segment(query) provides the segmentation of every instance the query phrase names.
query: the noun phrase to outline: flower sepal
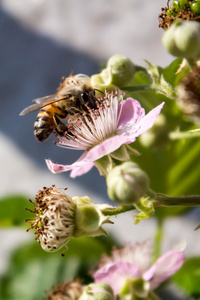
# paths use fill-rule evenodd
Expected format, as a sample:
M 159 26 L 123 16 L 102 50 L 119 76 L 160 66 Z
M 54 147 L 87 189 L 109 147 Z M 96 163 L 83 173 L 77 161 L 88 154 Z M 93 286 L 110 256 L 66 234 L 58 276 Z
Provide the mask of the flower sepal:
M 114 163 L 110 155 L 106 155 L 104 156 L 99 159 L 95 161 L 94 160 L 95 165 L 99 171 L 100 175 L 107 176 L 107 175 L 113 168 L 115 164 Z
M 136 296 L 143 299 L 147 299 L 150 289 L 150 284 L 148 281 L 142 280 L 144 279 L 140 277 L 138 278 L 128 278 L 126 279 L 124 284 L 120 291 L 119 290 L 118 294 L 122 300 L 126 300 L 130 299 L 131 300 L 136 298 L 133 296 Z
M 97 90 L 97 96 L 98 94 L 98 90 L 104 93 L 106 88 L 107 91 L 112 91 L 117 89 L 119 88 L 115 85 L 111 83 L 111 77 L 107 69 L 104 69 L 101 73 L 97 74 L 91 76 L 91 84 L 93 88 Z
M 113 300 L 115 299 L 114 294 L 112 289 L 108 284 L 100 282 L 101 283 L 92 283 L 85 287 L 85 289 L 79 300 Z
M 102 204 L 102 205 L 92 203 L 92 202 L 87 196 L 83 197 L 80 197 L 76 196 L 72 198 L 75 204 L 76 204 L 75 217 L 75 230 L 73 234 L 73 237 L 77 238 L 78 237 L 90 236 L 90 237 L 102 235 L 108 235 L 106 231 L 103 229 L 102 225 L 108 223 L 113 224 L 111 223 L 114 223 L 109 220 L 109 216 L 104 216 L 102 212 L 102 210 L 104 210 L 111 207 L 110 205 Z
M 134 221 L 135 224 L 137 224 L 142 220 L 147 219 L 153 216 L 155 212 L 154 205 L 153 201 L 150 201 L 148 197 L 146 198 L 141 198 L 138 202 L 134 204 L 135 208 L 139 211 L 139 214 L 135 216 Z
M 129 153 L 128 153 L 126 145 L 122 145 L 122 146 L 110 154 L 110 156 L 116 160 L 120 161 L 121 162 L 129 161 L 130 160 Z

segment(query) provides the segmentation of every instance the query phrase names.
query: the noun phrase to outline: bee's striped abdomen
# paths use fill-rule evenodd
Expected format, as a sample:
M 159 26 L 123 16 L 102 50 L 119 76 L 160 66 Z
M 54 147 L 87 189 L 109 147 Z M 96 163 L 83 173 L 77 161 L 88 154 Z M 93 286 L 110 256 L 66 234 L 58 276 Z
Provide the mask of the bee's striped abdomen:
M 55 125 L 53 117 L 54 111 L 51 109 L 54 108 L 50 105 L 48 105 L 39 112 L 37 116 L 36 120 L 34 124 L 34 134 L 37 140 L 41 142 L 48 138 L 50 136 L 54 129 L 56 125 Z

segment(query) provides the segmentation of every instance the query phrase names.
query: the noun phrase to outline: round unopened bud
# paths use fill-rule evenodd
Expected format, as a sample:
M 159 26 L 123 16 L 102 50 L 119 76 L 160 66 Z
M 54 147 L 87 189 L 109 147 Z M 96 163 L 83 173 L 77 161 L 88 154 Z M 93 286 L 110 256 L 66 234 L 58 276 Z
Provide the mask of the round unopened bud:
M 135 65 L 134 64 L 130 59 L 125 56 L 121 55 L 114 55 L 108 60 L 107 64 L 107 68 L 108 72 L 111 72 L 112 82 L 111 80 L 112 83 L 120 88 L 125 86 L 130 82 L 134 75 L 136 71 Z M 104 76 L 108 76 L 108 75 L 105 70 L 103 70 L 103 74 Z
M 199 56 L 200 52 L 200 26 L 199 22 L 191 21 L 187 21 L 177 20 L 177 21 L 173 23 L 171 27 L 164 33 L 162 40 L 163 45 L 166 50 L 171 54 L 178 57 L 185 58 L 195 58 Z
M 149 187 L 149 179 L 147 174 L 142 170 L 138 166 L 138 165 L 132 162 L 127 162 L 115 167 L 108 175 L 106 179 L 107 185 L 107 191 L 110 199 L 123 205 L 129 205 L 135 203 L 148 191 Z
M 115 299 L 114 294 L 112 289 L 108 284 L 101 282 L 99 283 L 93 283 L 87 286 L 84 291 L 79 300 L 113 300 Z

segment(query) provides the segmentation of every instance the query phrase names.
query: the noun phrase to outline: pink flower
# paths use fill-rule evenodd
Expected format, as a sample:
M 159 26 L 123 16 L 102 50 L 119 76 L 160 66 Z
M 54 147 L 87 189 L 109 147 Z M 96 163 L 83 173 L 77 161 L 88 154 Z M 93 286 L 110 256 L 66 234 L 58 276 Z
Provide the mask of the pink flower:
M 147 243 L 138 243 L 132 248 L 129 244 L 120 250 L 114 250 L 111 257 L 104 256 L 100 269 L 94 273 L 95 282 L 103 282 L 109 284 L 112 288 L 116 296 L 126 285 L 128 280 L 133 280 L 133 288 L 134 284 L 134 280 L 140 279 L 144 284 L 144 290 L 133 289 L 136 294 L 142 298 L 146 298 L 150 292 L 157 288 L 160 284 L 166 280 L 176 272 L 180 269 L 184 262 L 184 256 L 182 252 L 176 250 L 172 250 L 168 252 L 163 255 L 149 268 L 151 257 Z
M 51 160 L 46 160 L 48 168 L 54 173 L 58 173 L 71 170 L 70 176 L 73 177 L 79 176 L 89 171 L 94 166 L 94 162 L 106 155 L 108 155 L 116 150 L 124 144 L 128 144 L 134 142 L 138 136 L 146 131 L 153 126 L 154 123 L 164 104 L 163 103 L 154 108 L 146 116 L 144 110 L 138 101 L 131 98 L 129 98 L 121 102 L 120 101 L 122 97 L 117 94 L 113 94 L 106 93 L 105 97 L 100 99 L 99 109 L 91 110 L 89 114 L 80 115 L 77 120 L 77 122 L 72 124 L 70 130 L 72 131 L 63 137 L 59 137 L 59 141 L 58 145 L 69 149 L 84 150 L 83 154 L 75 163 L 68 165 L 54 164 Z

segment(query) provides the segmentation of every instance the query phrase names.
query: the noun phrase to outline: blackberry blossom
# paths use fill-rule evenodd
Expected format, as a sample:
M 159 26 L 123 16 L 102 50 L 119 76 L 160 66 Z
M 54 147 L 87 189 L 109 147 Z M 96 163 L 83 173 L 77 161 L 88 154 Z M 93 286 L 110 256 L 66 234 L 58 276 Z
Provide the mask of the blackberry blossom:
M 111 154 L 123 145 L 129 144 L 135 141 L 137 137 L 152 127 L 164 104 L 164 102 L 153 109 L 145 116 L 145 111 L 137 100 L 130 98 L 123 100 L 123 96 L 116 93 L 107 93 L 106 91 L 105 97 L 98 97 L 98 109 L 91 109 L 89 113 L 79 114 L 75 123 L 68 125 L 68 129 L 64 136 L 59 136 L 57 145 L 69 149 L 84 150 L 84 151 L 80 158 L 74 163 L 70 165 L 55 164 L 50 160 L 46 160 L 47 165 L 51 172 L 56 173 L 67 171 L 71 171 L 70 176 L 74 178 L 74 177 L 82 175 L 90 170 L 94 166 L 96 161 L 107 155 Z

